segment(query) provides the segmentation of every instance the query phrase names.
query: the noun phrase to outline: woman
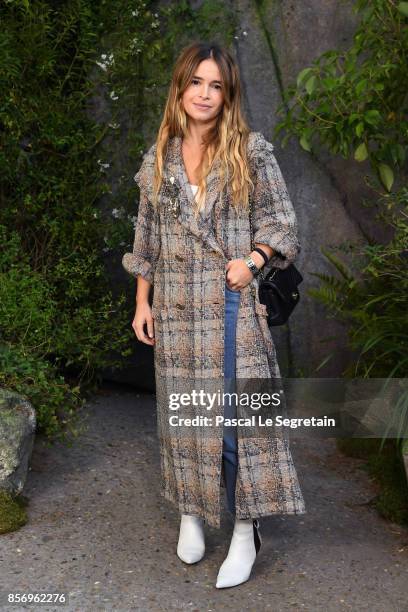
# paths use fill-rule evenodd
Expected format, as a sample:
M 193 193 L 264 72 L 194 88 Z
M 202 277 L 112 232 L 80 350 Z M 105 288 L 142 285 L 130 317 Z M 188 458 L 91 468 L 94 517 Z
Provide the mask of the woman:
M 229 510 L 235 518 L 234 529 L 228 554 L 219 571 L 216 586 L 220 588 L 240 584 L 248 579 L 261 544 L 258 517 L 274 514 L 304 514 L 304 502 L 287 441 L 278 436 L 268 437 L 256 430 L 228 426 L 181 426 L 174 417 L 198 414 L 197 409 L 176 402 L 184 394 L 205 389 L 231 391 L 239 379 L 280 379 L 280 373 L 275 350 L 268 326 L 266 308 L 258 299 L 258 273 L 261 268 L 287 267 L 299 253 L 296 218 L 282 175 L 272 152 L 273 147 L 260 132 L 250 132 L 242 115 L 239 73 L 235 61 L 227 51 L 215 44 L 194 43 L 183 50 L 176 62 L 163 118 L 155 144 L 149 149 L 135 178 L 140 188 L 140 199 L 133 251 L 123 256 L 123 267 L 137 279 L 136 312 L 132 326 L 139 340 L 154 347 L 158 432 L 160 443 L 162 495 L 176 505 L 181 515 L 177 554 L 185 563 L 195 563 L 203 557 L 205 550 L 203 522 L 220 528 L 220 483 L 225 485 Z M 218 403 L 211 415 L 235 416 L 237 401 Z M 252 199 L 252 225 L 256 250 L 252 250 L 248 208 L 250 195 Z M 148 295 L 152 283 L 154 287 L 153 305 L 149 306 Z M 208 414 L 209 405 L 200 412 Z

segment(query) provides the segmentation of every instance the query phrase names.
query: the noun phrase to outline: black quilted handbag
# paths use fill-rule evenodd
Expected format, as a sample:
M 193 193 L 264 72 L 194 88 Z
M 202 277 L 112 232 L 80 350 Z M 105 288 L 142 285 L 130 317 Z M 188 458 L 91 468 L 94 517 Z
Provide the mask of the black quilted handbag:
M 290 264 L 287 268 L 283 269 L 275 267 L 270 270 L 265 277 L 262 271 L 259 272 L 259 301 L 267 307 L 268 318 L 268 326 L 275 326 L 285 324 L 298 302 L 300 298 L 298 286 L 302 281 L 303 277 L 297 269 L 294 264 Z M 249 214 L 251 238 L 251 251 L 255 246 L 253 241 L 252 216 L 252 204 L 250 198 L 250 209 Z

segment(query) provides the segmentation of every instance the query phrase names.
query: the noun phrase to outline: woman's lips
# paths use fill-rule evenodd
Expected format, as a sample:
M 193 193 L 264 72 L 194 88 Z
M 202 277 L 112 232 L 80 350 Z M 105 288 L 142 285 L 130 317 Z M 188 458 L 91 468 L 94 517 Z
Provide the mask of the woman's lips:
M 210 106 L 202 105 L 195 103 L 194 104 L 195 106 L 200 109 L 205 110 L 212 108 Z

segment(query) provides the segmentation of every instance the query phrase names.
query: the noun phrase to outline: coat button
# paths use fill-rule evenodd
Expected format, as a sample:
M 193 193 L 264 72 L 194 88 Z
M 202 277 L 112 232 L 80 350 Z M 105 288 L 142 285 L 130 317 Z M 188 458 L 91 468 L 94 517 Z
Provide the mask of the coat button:
M 185 309 L 185 306 L 181 304 L 177 303 L 176 306 L 176 308 L 181 309 Z

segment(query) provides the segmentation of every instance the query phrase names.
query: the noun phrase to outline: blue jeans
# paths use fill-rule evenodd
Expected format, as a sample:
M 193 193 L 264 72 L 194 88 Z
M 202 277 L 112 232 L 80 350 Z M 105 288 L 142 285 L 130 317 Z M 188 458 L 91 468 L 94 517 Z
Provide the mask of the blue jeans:
M 225 323 L 224 346 L 224 391 L 232 393 L 235 391 L 236 365 L 236 329 L 237 319 L 240 297 L 240 291 L 234 291 L 228 288 L 227 283 L 225 286 Z M 238 457 L 237 436 L 236 427 L 223 427 L 223 462 L 228 504 L 228 509 L 235 516 L 235 496 L 236 480 L 238 464 Z M 226 398 L 224 405 L 224 414 L 225 418 L 236 418 L 236 401 L 232 398 Z

